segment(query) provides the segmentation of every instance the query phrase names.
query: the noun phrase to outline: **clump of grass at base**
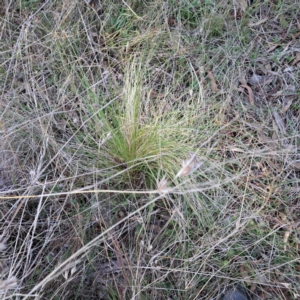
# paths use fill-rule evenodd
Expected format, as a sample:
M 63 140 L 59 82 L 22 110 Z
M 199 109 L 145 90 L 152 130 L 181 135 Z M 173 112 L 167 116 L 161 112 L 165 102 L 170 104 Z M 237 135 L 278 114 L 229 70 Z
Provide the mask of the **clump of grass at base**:
M 125 76 L 123 93 L 121 102 L 117 104 L 118 107 L 113 110 L 118 115 L 110 115 L 111 121 L 107 125 L 111 133 L 111 137 L 106 144 L 105 150 L 109 155 L 112 161 L 121 168 L 128 170 L 123 179 L 124 183 L 129 182 L 136 185 L 140 179 L 144 180 L 148 187 L 154 182 L 160 171 L 172 177 L 179 171 L 181 158 L 187 156 L 192 149 L 192 144 L 187 142 L 188 132 L 185 122 L 193 114 L 188 110 L 185 112 L 173 110 L 163 115 L 157 114 L 156 118 L 147 116 L 145 111 L 146 99 L 149 95 L 145 91 L 148 87 L 142 82 L 145 82 L 145 67 L 142 67 L 141 63 L 134 59 L 128 68 L 127 74 Z M 149 102 L 151 112 L 157 109 L 153 103 Z M 182 116 L 181 121 L 177 118 L 180 112 Z

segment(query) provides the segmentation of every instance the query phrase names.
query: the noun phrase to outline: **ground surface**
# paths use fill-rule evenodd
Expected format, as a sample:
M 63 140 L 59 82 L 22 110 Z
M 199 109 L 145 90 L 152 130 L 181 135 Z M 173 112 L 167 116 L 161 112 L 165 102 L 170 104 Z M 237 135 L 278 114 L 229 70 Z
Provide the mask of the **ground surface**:
M 0 299 L 219 299 L 225 289 L 236 284 L 244 286 L 255 299 L 300 299 L 300 293 L 300 230 L 300 155 L 299 151 L 300 101 L 299 97 L 300 47 L 300 3 L 296 0 L 249 1 L 243 0 L 228 1 L 216 0 L 105 1 L 5 0 L 0 6 L 0 187 Z

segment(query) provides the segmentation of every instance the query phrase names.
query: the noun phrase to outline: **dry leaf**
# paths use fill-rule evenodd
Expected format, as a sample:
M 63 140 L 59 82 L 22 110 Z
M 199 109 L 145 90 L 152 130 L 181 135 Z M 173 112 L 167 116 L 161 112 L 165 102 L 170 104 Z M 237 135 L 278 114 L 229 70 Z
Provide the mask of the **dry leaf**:
M 265 76 L 258 75 L 254 73 L 253 74 L 250 78 L 249 77 L 248 83 L 252 85 L 261 84 L 259 83 L 263 82 L 263 79 Z
M 273 79 L 269 76 L 263 75 L 263 76 L 255 74 L 254 72 L 253 75 L 249 78 L 247 82 L 252 85 L 264 84 L 268 83 L 269 80 L 271 80 Z
M 293 102 L 294 98 L 293 96 L 292 98 L 288 99 L 288 100 L 284 106 L 281 111 L 282 113 L 286 113 L 288 109 L 289 109 Z
M 266 18 L 262 19 L 255 23 L 249 23 L 248 26 L 251 27 L 257 26 L 266 22 L 269 18 L 270 17 L 264 17 Z
M 299 62 L 300 60 L 300 52 L 297 52 L 296 57 L 292 63 L 292 67 L 293 66 Z
M 195 153 L 190 153 L 190 157 L 182 162 L 182 167 L 175 177 L 175 178 L 180 177 L 186 176 L 191 174 L 200 167 L 202 163 L 201 163 L 199 159 Z
M 282 46 L 281 42 L 280 44 L 276 44 L 270 47 L 266 52 L 268 53 L 276 49 L 277 47 Z
M 300 36 L 300 32 L 299 32 L 295 34 L 292 34 L 292 39 L 295 41 L 298 36 Z
M 242 149 L 237 147 L 231 146 L 229 146 L 228 149 L 230 151 L 243 153 L 246 152 Z
M 279 129 L 281 133 L 286 134 L 286 131 L 285 126 L 282 119 L 276 111 L 274 111 L 273 114 L 274 118 Z
M 248 94 L 249 102 L 252 103 L 250 104 L 254 106 L 255 105 L 253 92 L 251 88 L 252 87 L 250 87 L 247 85 L 241 85 L 241 87 L 243 87 L 247 89 L 248 90 Z
M 207 70 L 208 76 L 211 81 L 211 87 L 214 92 L 218 92 L 219 90 L 216 82 L 213 75 L 212 71 L 208 70 L 208 72 Z

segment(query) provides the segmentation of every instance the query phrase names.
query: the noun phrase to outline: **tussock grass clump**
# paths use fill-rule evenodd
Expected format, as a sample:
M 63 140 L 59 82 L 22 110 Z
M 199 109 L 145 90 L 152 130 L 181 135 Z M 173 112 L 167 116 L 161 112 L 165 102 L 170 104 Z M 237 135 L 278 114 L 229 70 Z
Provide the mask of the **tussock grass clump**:
M 193 143 L 196 138 L 192 136 L 192 119 L 196 120 L 196 115 L 191 106 L 187 105 L 181 109 L 175 107 L 163 110 L 159 106 L 159 104 L 154 102 L 151 94 L 151 90 L 147 85 L 145 76 L 147 68 L 151 68 L 151 63 L 146 61 L 146 66 L 141 66 L 141 62 L 132 61 L 126 68 L 123 91 L 119 101 L 115 105 L 112 111 L 111 108 L 105 115 L 107 119 L 106 125 L 110 136 L 102 149 L 109 155 L 113 163 L 125 171 L 123 180 L 124 184 L 129 182 L 131 187 L 135 186 L 144 181 L 143 188 L 150 188 L 160 173 L 174 177 L 180 165 L 181 158 L 187 156 L 189 152 L 193 149 Z M 165 97 L 159 100 L 163 102 L 169 101 Z
M 43 2 L 22 0 L 3 4 L 0 34 L 0 89 L 0 237 L 1 264 L 0 269 L 0 298 L 56 299 L 219 299 L 226 289 L 237 284 L 244 286 L 257 299 L 296 299 L 300 293 L 298 281 L 299 261 L 299 118 L 297 68 L 299 61 L 297 51 L 299 7 L 290 0 L 269 3 L 237 1 L 231 4 L 224 1 L 50 1 Z

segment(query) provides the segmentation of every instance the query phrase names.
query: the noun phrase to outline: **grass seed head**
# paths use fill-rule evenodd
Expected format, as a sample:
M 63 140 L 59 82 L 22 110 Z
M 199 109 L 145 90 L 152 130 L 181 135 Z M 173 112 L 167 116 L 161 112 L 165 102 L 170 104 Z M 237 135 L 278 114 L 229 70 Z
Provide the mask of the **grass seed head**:
M 163 177 L 157 184 L 157 189 L 161 194 L 165 194 L 169 192 L 170 189 L 168 187 L 168 182 L 165 176 L 163 176 Z
M 174 178 L 187 176 L 191 174 L 198 169 L 201 165 L 202 164 L 199 159 L 195 153 L 190 153 L 190 157 L 182 162 L 182 167 L 175 177 Z

